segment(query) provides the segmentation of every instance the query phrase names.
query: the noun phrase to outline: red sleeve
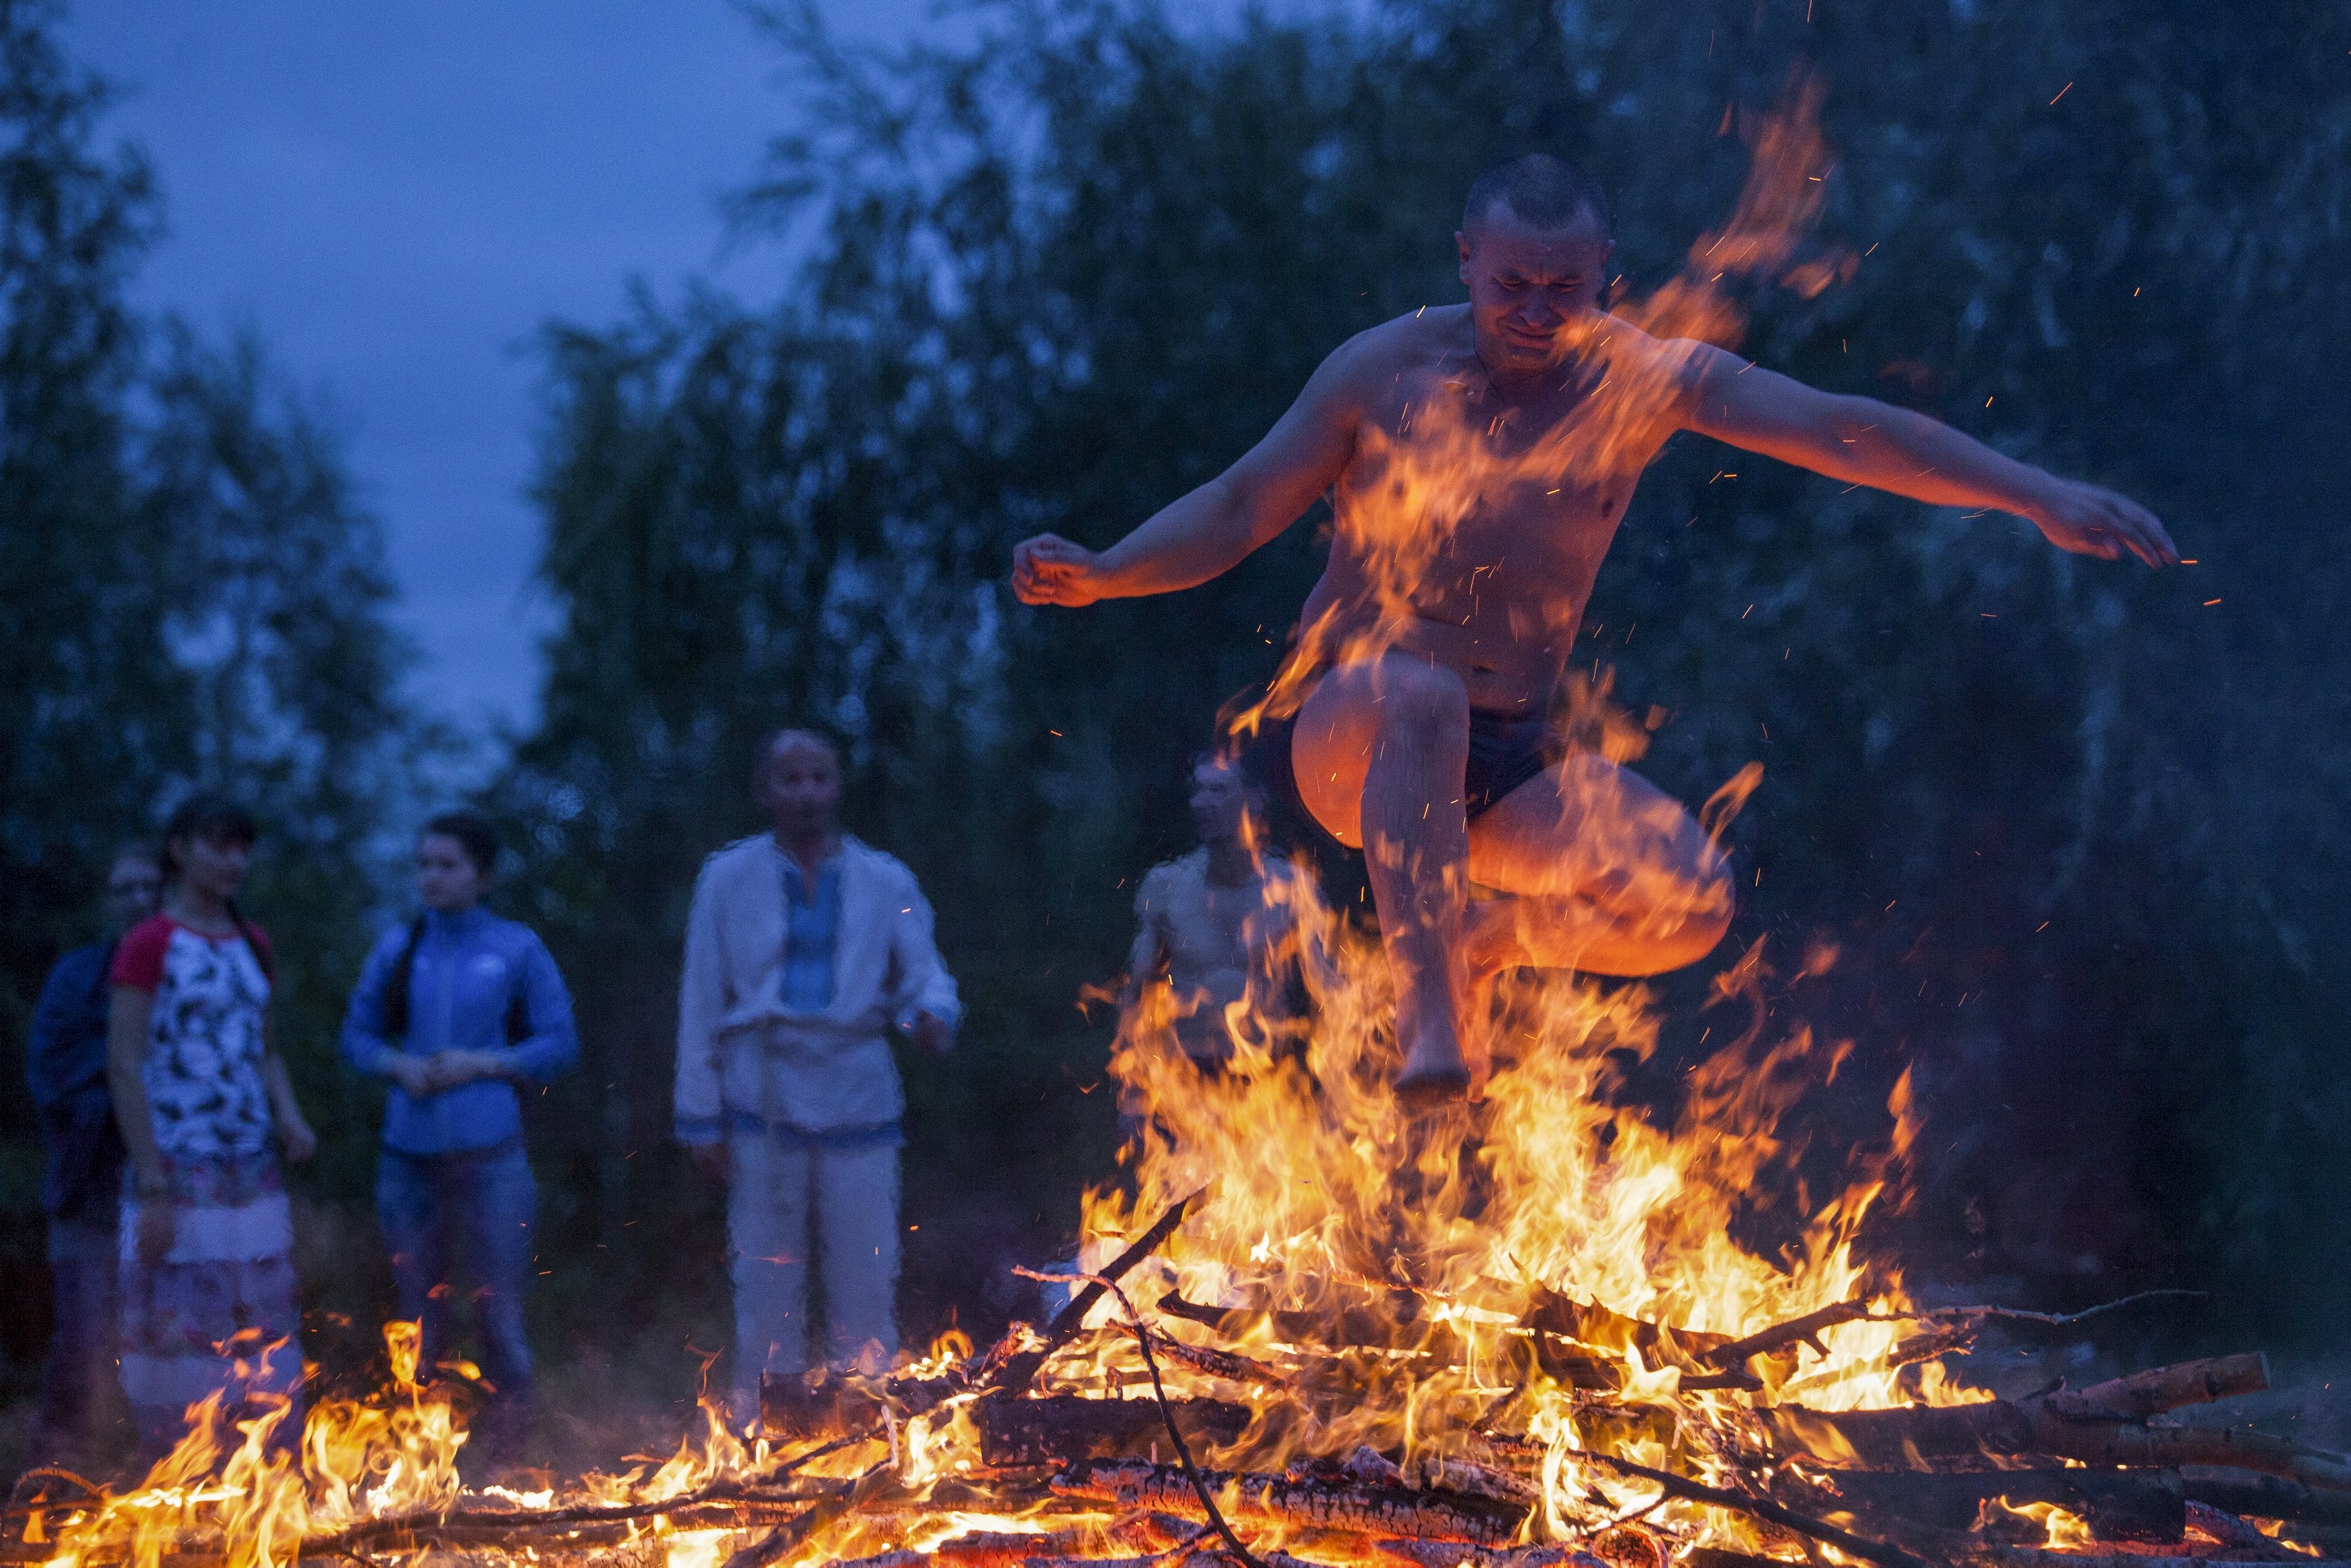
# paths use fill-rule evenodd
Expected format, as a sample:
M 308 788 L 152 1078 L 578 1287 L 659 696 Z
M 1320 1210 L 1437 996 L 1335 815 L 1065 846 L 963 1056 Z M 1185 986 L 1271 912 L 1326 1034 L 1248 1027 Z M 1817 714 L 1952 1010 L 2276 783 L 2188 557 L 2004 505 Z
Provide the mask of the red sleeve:
M 266 932 L 259 924 L 247 920 L 245 925 L 245 932 L 266 974 L 274 972 L 274 948 Z
M 110 975 L 110 985 L 137 989 L 152 993 L 159 990 L 172 929 L 170 919 L 153 915 L 132 929 L 118 945 Z

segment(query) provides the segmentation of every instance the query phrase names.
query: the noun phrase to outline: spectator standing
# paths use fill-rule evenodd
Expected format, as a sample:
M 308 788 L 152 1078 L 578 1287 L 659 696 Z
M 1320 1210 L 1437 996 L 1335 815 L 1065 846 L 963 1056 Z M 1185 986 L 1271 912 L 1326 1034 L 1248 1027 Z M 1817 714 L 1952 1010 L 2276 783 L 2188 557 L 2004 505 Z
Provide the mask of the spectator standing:
M 120 848 L 110 867 L 105 892 L 106 940 L 66 952 L 49 971 L 37 1003 L 27 1048 L 27 1078 L 44 1150 L 42 1199 L 47 1220 L 47 1256 L 53 1282 L 54 1324 L 35 1427 L 36 1451 L 79 1457 L 98 1449 L 115 1372 L 118 1336 L 121 1173 L 124 1153 L 107 1083 L 110 970 L 122 935 L 156 912 L 162 876 L 154 850 L 142 846 Z
M 353 1068 L 390 1081 L 378 1180 L 378 1217 L 390 1249 L 401 1314 L 421 1322 L 427 1362 L 452 1352 L 453 1242 L 462 1240 L 473 1282 L 485 1378 L 492 1392 L 475 1439 L 493 1467 L 516 1463 L 528 1428 L 533 1370 L 522 1303 L 532 1272 L 537 1190 L 523 1142 L 518 1086 L 545 1083 L 576 1064 L 579 1053 L 570 1000 L 552 956 L 534 931 L 479 907 L 495 878 L 500 846 L 493 826 L 479 814 L 463 810 L 435 817 L 420 833 L 416 854 L 416 888 L 424 910 L 376 943 L 350 1000 L 341 1036 L 342 1053 Z
M 886 1037 L 893 1023 L 935 1054 L 949 1050 L 962 1012 L 955 984 L 935 948 L 932 912 L 911 872 L 898 860 L 840 831 L 841 763 L 833 742 L 809 731 L 785 730 L 762 747 L 754 788 L 772 828 L 713 854 L 699 875 L 689 916 L 682 987 L 675 1098 L 676 1133 L 705 1171 L 726 1182 L 736 1322 L 735 1405 L 744 1420 L 756 1412 L 762 1373 L 795 1376 L 810 1367 L 810 1241 L 815 1241 L 831 1363 L 885 1366 L 897 1349 L 894 1303 L 899 1261 L 898 1183 L 904 1093 Z
M 298 1107 L 269 1022 L 274 967 L 269 940 L 235 906 L 257 829 L 243 808 L 215 796 L 196 796 L 174 812 L 163 833 L 162 910 L 126 934 L 111 964 L 108 1077 L 133 1186 L 122 1211 L 121 1377 L 145 1455 L 165 1450 L 182 1430 L 185 1409 L 211 1394 L 246 1417 L 298 1404 L 301 1361 L 290 1215 L 278 1159 L 307 1160 L 318 1141 Z
M 1201 846 L 1186 856 L 1156 866 L 1143 877 L 1135 900 L 1137 924 L 1122 1008 L 1131 1017 L 1149 990 L 1164 983 L 1173 993 L 1169 1014 L 1174 1042 L 1192 1064 L 1209 1075 L 1222 1071 L 1234 1056 L 1231 1012 L 1238 1006 L 1269 1047 L 1302 1047 L 1304 1003 L 1297 952 L 1295 871 L 1284 857 L 1263 852 L 1263 794 L 1234 760 L 1204 754 L 1191 767 L 1188 806 Z

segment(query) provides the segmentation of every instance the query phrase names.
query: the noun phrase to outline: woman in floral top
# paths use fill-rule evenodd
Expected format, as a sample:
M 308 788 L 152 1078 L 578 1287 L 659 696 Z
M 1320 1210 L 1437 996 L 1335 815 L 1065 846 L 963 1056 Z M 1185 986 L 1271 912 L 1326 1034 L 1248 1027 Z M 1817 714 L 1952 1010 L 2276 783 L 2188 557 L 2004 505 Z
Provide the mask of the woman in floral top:
M 133 929 L 120 944 L 111 973 L 109 1077 L 134 1183 L 124 1203 L 121 1376 L 147 1453 L 166 1449 L 183 1428 L 188 1407 L 217 1393 L 225 1414 L 251 1417 L 286 1407 L 292 1430 L 301 1363 L 288 1208 L 277 1158 L 306 1159 L 317 1147 L 271 1040 L 267 1013 L 273 971 L 268 940 L 235 905 L 256 830 L 250 816 L 231 803 L 200 795 L 175 812 L 164 833 L 162 911 Z

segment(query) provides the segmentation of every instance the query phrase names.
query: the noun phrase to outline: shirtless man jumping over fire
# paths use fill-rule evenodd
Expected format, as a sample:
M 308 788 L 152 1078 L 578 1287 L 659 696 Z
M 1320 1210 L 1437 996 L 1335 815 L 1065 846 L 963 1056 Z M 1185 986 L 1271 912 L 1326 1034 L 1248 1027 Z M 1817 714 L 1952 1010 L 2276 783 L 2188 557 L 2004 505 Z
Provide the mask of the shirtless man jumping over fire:
M 1498 166 L 1471 185 L 1457 244 L 1468 305 L 1428 308 L 1357 335 L 1327 358 L 1276 427 L 1239 461 L 1099 553 L 1047 534 L 1017 547 L 1012 583 L 1024 603 L 1069 606 L 1186 589 L 1225 573 L 1332 493 L 1335 539 L 1273 698 L 1297 703 L 1291 761 L 1306 806 L 1343 843 L 1364 847 L 1384 945 L 1398 980 L 1399 1095 L 1423 1099 L 1458 1094 L 1484 1076 L 1487 1054 L 1479 996 L 1499 971 L 1520 964 L 1641 976 L 1694 962 L 1726 931 L 1735 903 L 1724 856 L 1687 812 L 1645 780 L 1588 751 L 1569 751 L 1545 717 L 1593 582 L 1640 473 L 1671 433 L 1686 429 L 1822 473 L 1937 505 L 2014 513 L 2065 551 L 2163 566 L 2179 558 L 2158 519 L 2124 496 L 2014 462 L 1932 420 L 1864 398 L 1824 394 L 1696 340 L 1647 335 L 1601 305 L 1613 238 L 1598 187 L 1560 160 L 1531 154 Z

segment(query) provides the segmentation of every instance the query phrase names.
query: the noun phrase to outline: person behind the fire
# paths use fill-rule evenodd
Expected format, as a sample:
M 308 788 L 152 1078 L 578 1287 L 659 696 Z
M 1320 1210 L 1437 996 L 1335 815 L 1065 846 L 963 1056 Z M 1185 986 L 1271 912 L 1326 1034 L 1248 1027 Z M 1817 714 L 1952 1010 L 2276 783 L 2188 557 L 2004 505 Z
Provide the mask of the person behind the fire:
M 1144 876 L 1135 898 L 1136 928 L 1122 1007 L 1130 1017 L 1155 985 L 1169 987 L 1173 1041 L 1189 1061 L 1204 1072 L 1220 1071 L 1235 1053 L 1228 1010 L 1247 1000 L 1256 1024 L 1275 1031 L 1301 1014 L 1294 980 L 1292 917 L 1284 889 L 1295 874 L 1287 858 L 1263 850 L 1264 794 L 1236 760 L 1207 754 L 1196 759 L 1190 772 L 1188 810 L 1201 846 L 1183 857 L 1160 864 Z
M 47 1255 L 52 1279 L 54 1327 L 33 1430 L 36 1453 L 55 1461 L 93 1462 L 104 1445 L 103 1428 L 116 1375 L 120 1201 L 124 1153 L 107 1083 L 110 969 L 122 935 L 155 912 L 162 883 L 157 854 L 147 845 L 119 848 L 108 872 L 103 907 L 104 940 L 68 951 L 55 962 L 40 993 L 27 1042 L 26 1074 L 44 1151 L 42 1201 L 47 1219 Z
M 839 829 L 842 767 L 836 743 L 817 732 L 793 728 L 776 734 L 759 750 L 753 787 L 770 828 L 712 854 L 698 877 L 688 919 L 681 995 L 675 1088 L 676 1135 L 703 1170 L 726 1183 L 736 1324 L 732 1398 L 739 1419 L 756 1414 L 762 1375 L 791 1377 L 810 1368 L 811 1282 L 822 1289 L 828 1364 L 884 1367 L 897 1349 L 894 1303 L 899 1262 L 898 1182 L 904 1094 L 887 1037 L 893 1025 L 923 1050 L 945 1054 L 963 1016 L 956 985 L 935 947 L 933 914 L 913 874 L 900 861 Z M 811 1245 L 821 1265 L 811 1282 Z
M 536 933 L 480 907 L 495 878 L 501 845 L 492 823 L 476 812 L 457 810 L 428 820 L 417 838 L 414 879 L 423 912 L 385 932 L 371 952 L 350 1000 L 340 1040 L 343 1056 L 357 1071 L 389 1081 L 377 1189 L 378 1217 L 391 1257 L 401 1317 L 420 1323 L 427 1362 L 452 1355 L 453 1243 L 462 1239 L 482 1341 L 482 1373 L 492 1393 L 470 1446 L 495 1468 L 517 1463 L 528 1424 L 533 1371 L 522 1303 L 535 1268 L 537 1189 L 524 1147 L 519 1085 L 539 1085 L 576 1064 L 580 1054 L 569 996 L 553 958 Z

